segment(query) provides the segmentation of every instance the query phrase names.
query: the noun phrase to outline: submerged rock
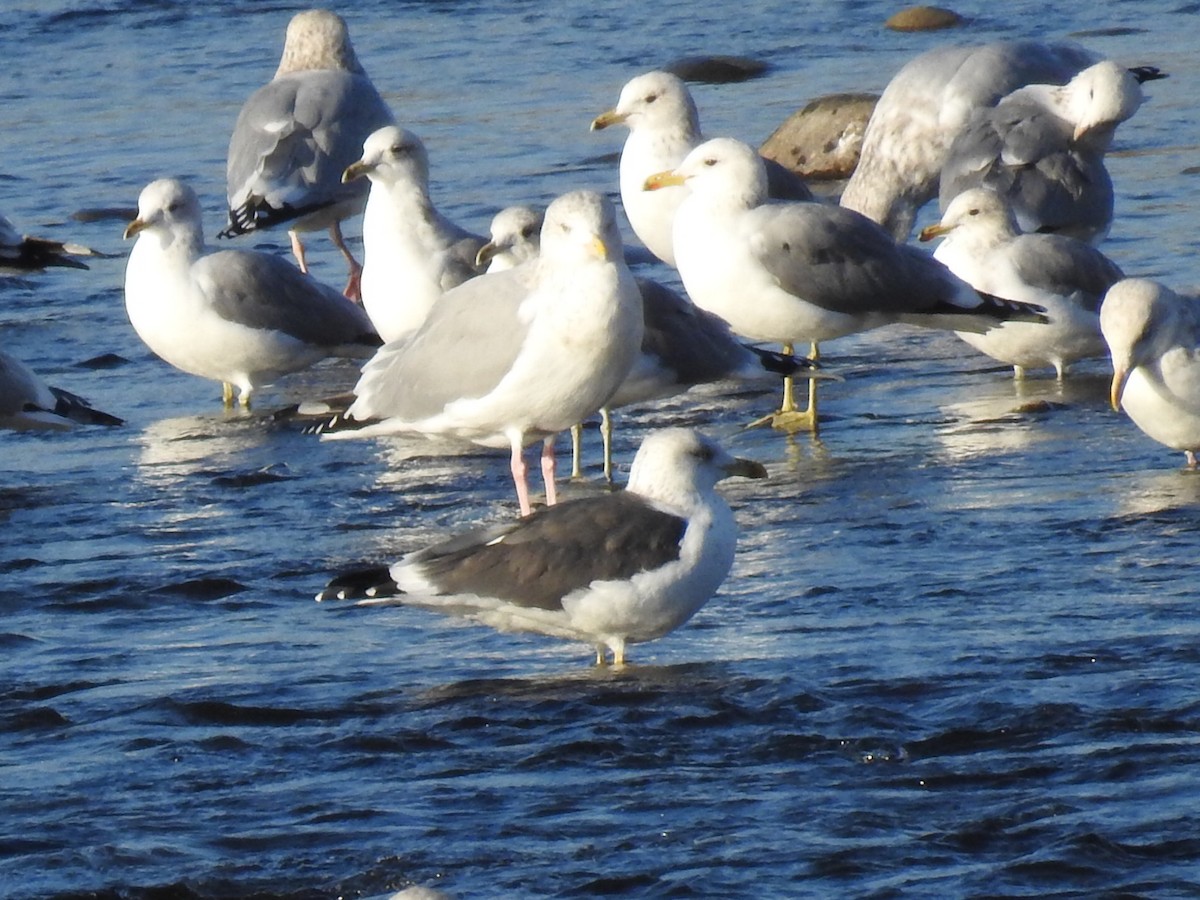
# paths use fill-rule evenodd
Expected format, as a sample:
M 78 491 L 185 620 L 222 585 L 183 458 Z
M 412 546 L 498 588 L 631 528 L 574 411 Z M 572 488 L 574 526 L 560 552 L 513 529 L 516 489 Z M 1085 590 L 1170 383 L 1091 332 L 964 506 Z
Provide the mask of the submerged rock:
M 956 12 L 945 8 L 921 5 L 903 9 L 891 16 L 885 23 L 885 27 L 898 31 L 930 31 L 956 27 L 964 23 L 964 18 Z
M 673 74 L 687 82 L 720 84 L 741 82 L 758 77 L 765 73 L 769 67 L 765 62 L 744 57 L 721 55 L 697 56 L 681 58 L 664 66 L 664 70 Z

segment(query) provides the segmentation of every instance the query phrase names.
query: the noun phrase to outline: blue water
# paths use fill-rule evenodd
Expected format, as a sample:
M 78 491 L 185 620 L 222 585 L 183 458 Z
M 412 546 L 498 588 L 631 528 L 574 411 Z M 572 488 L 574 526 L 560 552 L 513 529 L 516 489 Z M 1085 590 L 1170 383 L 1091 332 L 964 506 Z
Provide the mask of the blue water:
M 71 222 L 79 208 L 132 208 L 142 185 L 159 176 L 184 176 L 202 196 L 210 236 L 223 224 L 225 142 L 242 100 L 273 73 L 291 3 L 56 1 L 0 7 L 0 206 L 23 230 L 71 238 L 115 255 L 82 270 L 0 281 L 1 346 L 129 424 L 53 435 L 0 433 L 0 894 L 10 897 L 320 897 L 380 895 L 416 882 L 462 897 L 1194 897 L 1200 894 L 1200 618 L 1195 614 L 1200 478 L 1108 407 L 1105 361 L 1085 364 L 1064 387 L 1042 376 L 1021 383 L 950 336 L 895 328 L 838 341 L 824 349 L 846 380 L 827 391 L 829 422 L 819 441 L 740 429 L 777 398 L 749 388 L 710 389 L 619 415 L 617 457 L 623 469 L 647 428 L 694 422 L 770 467 L 770 481 L 726 485 L 743 530 L 737 562 L 723 590 L 684 630 L 633 651 L 634 664 L 619 672 L 591 668 L 589 649 L 538 637 L 501 635 L 415 611 L 337 609 L 311 602 L 331 572 L 360 561 L 383 561 L 449 531 L 514 514 L 505 456 L 476 449 L 441 457 L 424 441 L 322 443 L 292 427 L 220 409 L 217 388 L 162 364 L 138 342 L 123 313 L 123 221 Z M 876 90 L 912 54 L 945 41 L 1071 35 L 1124 61 L 1167 69 L 1110 157 L 1119 211 L 1106 251 L 1129 272 L 1196 287 L 1198 8 L 1167 1 L 959 6 L 973 21 L 958 32 L 902 36 L 879 27 L 895 7 L 881 2 L 703 4 L 363 3 L 345 10 L 360 57 L 402 121 L 427 140 L 438 202 L 457 221 L 481 231 L 496 208 L 586 186 L 615 191 L 619 134 L 587 132 L 632 74 L 698 52 L 746 54 L 772 64 L 765 78 L 738 85 L 694 87 L 707 132 L 760 140 L 811 97 L 838 90 Z M 354 367 L 332 364 L 262 391 L 261 411 L 352 385 Z M 343 264 L 323 239 L 311 241 L 315 273 L 340 285 Z M 587 478 L 570 495 L 599 489 L 594 435 Z M 248 243 L 283 249 L 286 236 L 269 234 Z M 83 364 L 110 353 L 117 365 Z

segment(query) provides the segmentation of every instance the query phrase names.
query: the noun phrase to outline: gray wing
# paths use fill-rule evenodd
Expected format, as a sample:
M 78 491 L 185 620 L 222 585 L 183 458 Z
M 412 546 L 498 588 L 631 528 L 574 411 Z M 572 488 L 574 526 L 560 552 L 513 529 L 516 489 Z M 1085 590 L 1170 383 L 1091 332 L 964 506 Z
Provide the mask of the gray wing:
M 207 255 L 196 262 L 192 270 L 193 277 L 214 311 L 224 319 L 254 328 L 276 330 L 313 345 L 328 347 L 358 343 L 371 344 L 374 330 L 365 314 L 334 289 L 301 272 L 287 260 L 264 253 L 238 250 L 228 250 Z
M 486 239 L 452 225 L 453 231 L 449 236 L 446 261 L 441 284 L 443 291 L 448 291 L 485 272 L 486 266 L 477 265 L 477 259 L 480 248 L 487 243 Z
M 355 390 L 357 399 L 352 410 L 355 420 L 396 418 L 411 423 L 437 414 L 454 400 L 483 396 L 490 392 L 511 368 L 521 348 L 529 327 L 518 316 L 521 301 L 530 293 L 528 265 L 510 270 L 479 276 L 444 294 L 421 327 L 410 337 L 385 345 L 365 367 Z
M 523 606 L 559 611 L 565 596 L 598 580 L 626 579 L 679 558 L 687 520 L 654 508 L 632 493 L 622 492 L 566 502 L 540 510 L 513 523 L 474 531 L 405 557 L 401 565 L 414 567 L 437 587 L 439 594 L 473 594 L 495 597 Z
M 855 315 L 874 313 L 892 315 L 937 309 L 950 303 L 960 289 L 959 283 L 940 263 L 921 251 L 896 242 L 882 226 L 851 210 L 829 205 L 827 204 L 768 204 L 752 210 L 747 220 L 751 225 L 751 247 L 762 265 L 786 291 L 810 303 L 832 311 Z
M 678 384 L 689 385 L 719 380 L 739 370 L 753 354 L 740 343 L 724 320 L 697 307 L 686 298 L 652 279 L 637 278 L 643 302 L 644 328 L 642 352 L 662 360 L 676 375 Z
M 1012 244 L 1012 261 L 1019 277 L 1033 287 L 1063 296 L 1082 293 L 1088 309 L 1097 313 L 1102 299 L 1110 287 L 1124 277 L 1121 269 L 1101 252 L 1081 241 L 1054 235 L 1021 235 Z
M 364 179 L 341 184 L 342 171 L 361 156 L 363 142 L 374 130 L 394 122 L 391 112 L 366 76 L 338 70 L 308 70 L 279 77 L 253 93 L 241 110 L 230 141 L 227 165 L 227 183 L 230 212 L 230 232 L 238 233 L 283 222 L 343 200 L 361 195 L 365 199 L 369 185 Z
M 768 178 L 768 196 L 773 199 L 795 201 L 814 201 L 814 196 L 805 181 L 801 176 L 774 160 L 764 157 Z

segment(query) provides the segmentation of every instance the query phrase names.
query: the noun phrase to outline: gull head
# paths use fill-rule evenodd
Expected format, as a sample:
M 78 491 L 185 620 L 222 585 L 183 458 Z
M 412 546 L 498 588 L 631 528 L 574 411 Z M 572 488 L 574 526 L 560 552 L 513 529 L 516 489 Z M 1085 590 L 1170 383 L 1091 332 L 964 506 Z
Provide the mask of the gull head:
M 1013 210 L 1004 198 L 990 188 L 971 188 L 956 196 L 947 207 L 939 222 L 924 228 L 919 234 L 919 240 L 925 242 L 947 235 L 959 228 L 987 229 L 1001 236 L 1015 236 L 1020 232 Z
M 493 217 L 489 228 L 490 240 L 478 250 L 476 261 L 477 267 L 489 266 L 488 271 L 500 271 L 513 267 L 536 257 L 540 247 L 540 233 L 544 219 L 544 213 L 530 206 L 519 205 L 504 208 Z
M 386 185 L 409 183 L 427 193 L 429 181 L 429 159 L 425 146 L 416 134 L 394 125 L 390 125 L 379 129 L 369 135 L 364 143 L 362 157 L 344 170 L 341 181 L 347 183 L 363 176 Z
M 623 249 L 614 206 L 606 197 L 594 191 L 578 190 L 559 196 L 547 208 L 540 238 L 542 258 L 579 261 L 599 259 L 603 261 L 621 260 Z
M 658 173 L 647 178 L 643 190 L 655 190 L 674 185 L 686 185 L 692 193 L 740 203 L 753 207 L 766 200 L 768 190 L 766 166 L 756 150 L 743 142 L 730 138 L 717 138 L 705 142 L 694 148 L 674 171 Z
M 1111 60 L 1105 60 L 1081 71 L 1062 89 L 1066 105 L 1066 116 L 1073 126 L 1075 141 L 1097 129 L 1112 128 L 1133 116 L 1145 98 L 1135 73 Z
M 290 21 L 286 31 L 285 42 L 280 61 L 275 77 L 301 71 L 320 70 L 341 70 L 363 74 L 363 70 L 355 54 L 344 19 L 335 13 L 325 9 L 313 9 L 296 14 Z
M 591 123 L 591 130 L 595 131 L 623 123 L 632 130 L 640 128 L 661 129 L 677 129 L 689 135 L 698 135 L 699 131 L 697 108 L 685 83 L 675 75 L 662 71 L 652 71 L 636 77 L 625 84 L 621 92 L 616 107 L 597 116 Z
M 652 499 L 678 503 L 709 491 L 721 480 L 734 476 L 758 479 L 767 478 L 767 471 L 761 463 L 732 456 L 713 439 L 699 431 L 688 428 L 668 428 L 653 432 L 645 438 L 632 463 L 627 488 Z
M 128 239 L 144 232 L 157 234 L 164 244 L 178 236 L 189 236 L 201 242 L 202 214 L 198 197 L 191 187 L 176 179 L 159 179 L 147 185 L 139 195 L 137 218 L 126 227 L 123 238 Z

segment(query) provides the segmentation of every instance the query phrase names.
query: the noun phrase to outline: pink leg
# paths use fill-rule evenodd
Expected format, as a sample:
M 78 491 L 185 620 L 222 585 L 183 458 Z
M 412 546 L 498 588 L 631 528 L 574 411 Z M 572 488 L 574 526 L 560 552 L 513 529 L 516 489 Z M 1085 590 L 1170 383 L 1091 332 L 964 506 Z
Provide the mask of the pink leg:
M 340 223 L 335 222 L 330 228 L 330 237 L 334 244 L 341 252 L 347 261 L 349 268 L 349 279 L 344 292 L 345 296 L 355 302 L 361 304 L 361 283 L 362 267 L 349 250 L 340 229 Z
M 527 466 L 523 457 L 523 447 L 519 441 L 514 441 L 512 445 L 511 469 L 520 508 L 520 514 L 524 516 L 529 514 L 531 510 L 527 478 Z
M 305 251 L 302 243 L 297 232 L 293 231 L 289 231 L 289 235 L 293 253 L 301 271 L 307 274 L 308 270 L 306 262 Z
M 557 503 L 556 487 L 556 459 L 554 451 L 554 436 L 552 435 L 544 440 L 541 461 L 542 474 L 545 486 L 546 502 L 549 507 Z

